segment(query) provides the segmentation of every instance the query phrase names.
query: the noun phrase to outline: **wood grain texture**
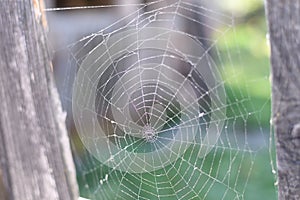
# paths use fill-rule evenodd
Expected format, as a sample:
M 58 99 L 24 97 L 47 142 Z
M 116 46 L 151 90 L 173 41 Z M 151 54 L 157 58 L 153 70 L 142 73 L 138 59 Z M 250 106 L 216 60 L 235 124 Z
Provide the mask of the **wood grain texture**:
M 278 177 L 279 200 L 300 200 L 300 0 L 267 0 L 267 12 L 270 36 L 271 50 L 272 76 L 272 81 L 273 121 L 276 138 Z
M 66 200 L 77 199 L 78 196 L 74 165 L 71 154 L 69 141 L 64 123 L 65 115 L 62 111 L 57 92 L 54 86 L 52 75 L 50 71 L 50 58 L 47 47 L 46 39 L 42 23 L 42 19 L 35 11 L 32 1 L 24 0 L 10 0 L 6 1 L 0 1 L 0 164 L 2 175 L 2 181 L 9 199 L 14 200 L 50 200 L 55 199 Z

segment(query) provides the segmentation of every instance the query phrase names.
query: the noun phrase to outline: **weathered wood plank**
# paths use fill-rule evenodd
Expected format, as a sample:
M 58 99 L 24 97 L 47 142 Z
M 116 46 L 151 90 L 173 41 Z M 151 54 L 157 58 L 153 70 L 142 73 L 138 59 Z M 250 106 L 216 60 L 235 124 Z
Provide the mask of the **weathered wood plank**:
M 11 200 L 46 200 L 59 199 L 64 200 L 77 199 L 77 187 L 74 167 L 67 134 L 64 123 L 65 114 L 62 112 L 57 92 L 54 86 L 50 68 L 51 65 L 44 32 L 41 21 L 42 17 L 33 7 L 33 2 L 26 0 L 11 0 L 7 1 L 0 1 L 0 165 L 3 176 L 2 181 L 4 183 L 6 192 Z
M 300 200 L 300 0 L 267 0 L 267 13 L 269 24 L 270 39 L 271 45 L 272 79 L 273 122 L 276 136 L 277 162 L 278 172 L 279 200 L 288 199 Z

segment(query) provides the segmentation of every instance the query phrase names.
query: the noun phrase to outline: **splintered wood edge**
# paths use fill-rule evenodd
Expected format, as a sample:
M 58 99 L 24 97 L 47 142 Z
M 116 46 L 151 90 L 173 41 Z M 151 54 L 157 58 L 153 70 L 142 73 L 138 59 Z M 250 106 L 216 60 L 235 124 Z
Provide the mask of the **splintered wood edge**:
M 44 0 L 31 0 L 33 1 L 33 5 L 36 19 L 38 22 L 41 22 L 45 30 L 48 30 L 48 26 L 46 18 L 45 11 L 44 13 L 45 7 Z

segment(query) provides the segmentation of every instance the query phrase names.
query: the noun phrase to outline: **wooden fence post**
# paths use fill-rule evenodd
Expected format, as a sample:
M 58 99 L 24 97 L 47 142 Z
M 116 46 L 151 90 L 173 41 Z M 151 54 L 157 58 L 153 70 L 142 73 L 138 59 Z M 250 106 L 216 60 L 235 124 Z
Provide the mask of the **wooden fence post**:
M 276 139 L 277 162 L 278 174 L 278 191 L 280 200 L 300 200 L 300 0 L 267 0 L 267 12 L 270 36 L 271 50 L 272 78 L 272 97 L 273 121 Z
M 1 198 L 13 200 L 52 200 L 56 199 L 65 200 L 77 199 L 78 195 L 74 164 L 72 158 L 69 141 L 64 122 L 66 116 L 62 111 L 57 91 L 54 85 L 51 70 L 51 62 L 47 47 L 47 42 L 42 24 L 42 17 L 39 0 L 2 0 L 0 3 L 0 175 L 0 185 Z M 6 197 L 3 197 L 3 190 L 4 190 Z

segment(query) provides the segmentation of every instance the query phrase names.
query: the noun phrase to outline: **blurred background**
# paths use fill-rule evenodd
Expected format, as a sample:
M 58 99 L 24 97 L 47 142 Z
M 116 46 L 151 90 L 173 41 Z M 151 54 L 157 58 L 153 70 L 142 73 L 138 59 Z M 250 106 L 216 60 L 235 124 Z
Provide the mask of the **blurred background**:
M 188 1 L 200 5 L 197 9 L 208 8 L 217 13 L 210 17 L 194 12 L 184 13 L 194 20 L 178 22 L 181 30 L 191 35 L 195 35 L 206 48 L 213 46 L 209 53 L 222 68 L 222 76 L 226 93 L 226 118 L 224 134 L 225 138 L 221 139 L 220 145 L 226 146 L 222 142 L 231 137 L 238 138 L 239 143 L 248 143 L 253 152 L 236 154 L 228 148 L 224 150 L 215 148 L 204 160 L 200 161 L 203 171 L 207 171 L 212 177 L 220 173 L 237 175 L 228 175 L 228 186 L 236 189 L 242 196 L 223 196 L 217 193 L 224 193 L 222 186 L 212 183 L 202 195 L 207 199 L 277 199 L 275 180 L 275 176 L 272 172 L 271 160 L 275 161 L 274 156 L 269 150 L 271 104 L 270 100 L 271 90 L 269 78 L 270 71 L 269 52 L 265 14 L 263 0 L 229 0 L 223 1 L 213 0 L 207 1 L 201 0 Z M 111 169 L 93 158 L 83 146 L 76 130 L 72 117 L 72 85 L 77 70 L 85 56 L 104 38 L 97 38 L 90 42 L 91 35 L 115 23 L 107 32 L 119 29 L 137 16 L 127 17 L 149 1 L 130 0 L 126 1 L 92 0 L 45 0 L 46 5 L 49 30 L 49 37 L 53 58 L 54 74 L 64 108 L 68 113 L 67 126 L 71 138 L 74 158 L 77 170 L 77 177 L 80 188 L 81 195 L 87 198 L 111 199 L 116 189 L 120 189 L 119 182 L 125 176 L 128 184 L 123 190 L 128 190 L 127 193 L 135 192 L 137 187 L 129 185 L 130 180 L 134 181 L 136 177 L 131 178 L 130 175 L 119 172 L 111 173 Z M 145 7 L 141 12 L 146 13 L 167 5 L 169 1 L 163 1 L 158 5 Z M 151 194 L 139 194 L 145 199 L 156 199 L 150 186 L 140 185 L 138 188 L 145 187 Z M 156 174 L 148 174 L 145 179 L 154 183 L 160 172 Z M 204 23 L 206 26 L 197 26 L 191 22 L 196 21 Z M 197 184 L 201 185 L 205 186 L 207 180 L 200 180 Z M 120 194 L 120 198 L 133 199 L 135 197 L 127 197 Z M 111 183 L 106 186 L 102 183 L 109 179 Z M 190 199 L 178 194 L 181 199 Z M 167 182 L 169 178 L 159 177 Z M 71 7 L 78 7 L 78 9 L 65 9 Z M 113 174 L 110 179 L 105 174 Z M 191 152 L 184 155 L 190 157 Z M 100 195 L 103 190 L 106 195 Z M 176 198 L 170 196 L 169 200 Z M 100 6 L 92 8 L 88 6 Z M 99 190 L 99 184 L 103 185 Z M 127 19 L 119 21 L 125 17 Z M 179 171 L 182 166 L 178 166 Z M 215 175 L 213 171 L 218 171 Z

